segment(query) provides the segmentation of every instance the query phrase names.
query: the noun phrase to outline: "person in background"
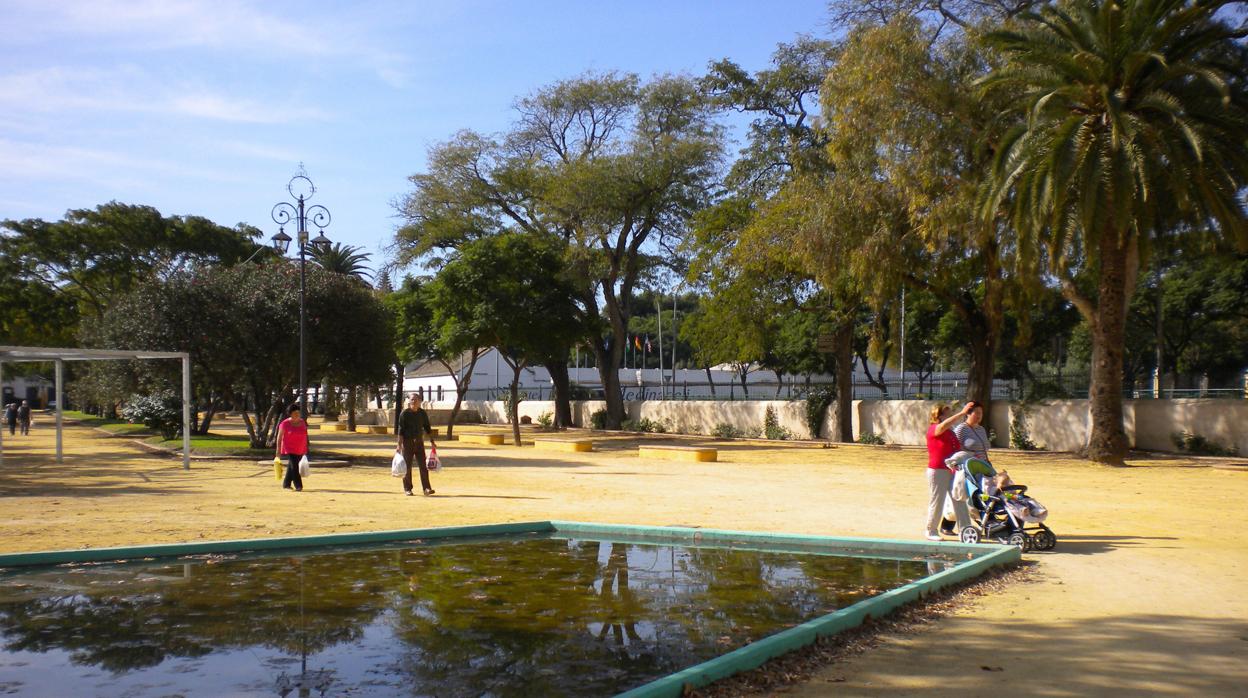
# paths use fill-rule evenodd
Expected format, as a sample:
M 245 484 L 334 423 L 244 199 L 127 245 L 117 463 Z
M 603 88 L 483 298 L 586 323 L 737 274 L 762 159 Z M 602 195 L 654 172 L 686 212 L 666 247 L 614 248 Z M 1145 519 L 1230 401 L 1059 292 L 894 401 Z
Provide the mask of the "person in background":
M 10 435 L 15 435 L 16 433 L 18 406 L 16 402 L 10 402 L 5 405 L 5 418 L 9 427 Z
M 283 489 L 291 489 L 293 484 L 294 491 L 302 491 L 303 487 L 302 479 L 299 472 L 299 462 L 308 452 L 308 432 L 307 425 L 298 406 L 290 406 L 288 413 L 288 418 L 279 423 L 277 437 L 277 455 L 286 461 L 286 473 L 282 485 Z
M 974 403 L 967 403 L 960 412 L 954 413 L 948 405 L 939 404 L 932 408 L 926 438 L 928 454 L 927 477 L 929 496 L 925 534 L 926 540 L 937 541 L 942 539 L 938 529 L 941 520 L 946 499 L 951 499 L 950 492 L 954 474 L 944 462 L 960 448 L 960 443 L 953 430 L 955 424 L 970 412 Z M 970 523 L 968 513 L 963 503 L 952 501 L 959 530 Z
M 419 469 L 423 492 L 426 496 L 435 494 L 435 490 L 431 487 L 424 448 L 423 435 L 427 433 L 430 437 L 430 445 L 436 448 L 433 438 L 433 433 L 427 414 L 422 407 L 423 400 L 419 393 L 415 393 L 410 396 L 407 408 L 403 410 L 398 421 L 396 450 L 402 454 L 407 466 L 406 474 L 403 480 L 404 491 L 407 496 L 413 496 L 412 466 L 414 457 Z
M 25 436 L 29 435 L 31 423 L 31 411 L 28 400 L 23 400 L 18 410 L 18 418 L 21 434 Z

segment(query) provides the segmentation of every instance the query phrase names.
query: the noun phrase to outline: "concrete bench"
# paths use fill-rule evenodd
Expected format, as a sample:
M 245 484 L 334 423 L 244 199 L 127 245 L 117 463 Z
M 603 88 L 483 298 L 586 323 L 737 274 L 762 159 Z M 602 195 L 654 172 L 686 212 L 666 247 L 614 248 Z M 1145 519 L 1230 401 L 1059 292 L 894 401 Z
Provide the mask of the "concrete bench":
M 347 431 L 347 426 L 346 422 L 327 422 L 320 425 L 320 431 L 325 432 L 343 432 Z
M 381 434 L 391 434 L 391 428 L 386 425 L 361 425 L 357 424 L 355 428 L 356 433 Z
M 505 436 L 500 433 L 461 433 L 456 436 L 458 436 L 458 440 L 464 443 L 477 443 L 491 445 L 503 445 Z
M 586 439 L 574 439 L 536 438 L 533 442 L 536 448 L 540 450 L 549 450 L 571 452 L 592 452 L 593 448 L 593 441 Z
M 717 462 L 717 449 L 705 447 L 675 446 L 665 445 L 643 445 L 638 447 L 638 456 L 644 458 L 652 458 L 668 460 L 676 460 L 702 462 Z

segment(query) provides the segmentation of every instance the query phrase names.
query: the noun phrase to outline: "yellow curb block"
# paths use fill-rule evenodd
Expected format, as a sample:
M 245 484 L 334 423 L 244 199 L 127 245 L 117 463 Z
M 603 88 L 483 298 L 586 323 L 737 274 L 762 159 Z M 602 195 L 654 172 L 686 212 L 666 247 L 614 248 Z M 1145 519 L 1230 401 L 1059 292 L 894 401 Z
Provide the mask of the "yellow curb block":
M 650 446 L 639 446 L 638 451 L 639 457 L 672 460 L 703 462 L 717 462 L 717 449 L 700 447 L 670 446 L 662 446 L 652 445 Z
M 570 439 L 535 439 L 533 443 L 537 449 L 544 450 L 564 451 L 571 452 L 593 452 L 593 441 L 589 440 L 581 439 L 574 440 Z

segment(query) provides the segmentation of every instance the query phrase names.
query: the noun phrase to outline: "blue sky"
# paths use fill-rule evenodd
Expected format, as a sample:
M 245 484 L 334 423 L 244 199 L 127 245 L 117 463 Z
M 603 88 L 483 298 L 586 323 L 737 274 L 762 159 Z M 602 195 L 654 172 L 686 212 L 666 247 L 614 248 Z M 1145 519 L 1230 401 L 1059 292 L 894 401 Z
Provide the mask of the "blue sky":
M 494 133 L 510 124 L 514 99 L 548 83 L 589 70 L 700 74 L 709 60 L 728 56 L 750 69 L 764 68 L 776 44 L 800 34 L 826 32 L 826 0 L 688 0 L 609 2 L 558 0 L 369 1 L 344 3 L 225 0 L 4 0 L 0 5 L 0 218 L 60 218 L 67 209 L 92 207 L 110 200 L 153 205 L 166 214 L 198 214 L 227 225 L 245 221 L 272 235 L 271 207 L 288 196 L 284 187 L 302 161 L 318 189 L 314 201 L 331 209 L 330 239 L 364 247 L 377 258 L 396 228 L 392 202 L 408 191 L 407 177 L 423 168 L 427 148 L 464 128 Z

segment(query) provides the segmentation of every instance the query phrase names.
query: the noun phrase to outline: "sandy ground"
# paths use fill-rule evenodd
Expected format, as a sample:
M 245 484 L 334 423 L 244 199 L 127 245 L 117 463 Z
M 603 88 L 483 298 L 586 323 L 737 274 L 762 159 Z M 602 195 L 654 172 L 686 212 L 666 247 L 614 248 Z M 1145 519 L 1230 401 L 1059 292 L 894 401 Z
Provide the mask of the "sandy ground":
M 315 469 L 302 494 L 280 490 L 269 466 L 243 461 L 194 461 L 186 472 L 178 459 L 139 455 L 125 440 L 80 427 L 67 427 L 65 465 L 54 463 L 52 431 L 45 421 L 28 438 L 5 436 L 0 486 L 0 550 L 7 552 L 552 519 L 917 539 L 925 507 L 924 454 L 919 450 L 849 446 L 825 449 L 721 443 L 720 462 L 703 464 L 639 460 L 633 438 L 604 439 L 595 454 L 577 454 L 445 442 L 439 449 L 448 468 L 434 475 L 435 497 L 405 497 L 387 469 L 393 437 L 314 433 L 314 447 L 353 455 L 353 467 Z M 1057 455 L 1000 453 L 994 459 L 1047 506 L 1060 543 L 1053 553 L 1028 553 L 1034 572 L 1006 593 L 976 599 L 919 632 L 884 636 L 876 650 L 826 667 L 807 682 L 780 690 L 786 696 L 929 696 L 1248 695 L 1248 465 L 1216 466 L 1218 462 L 1152 459 L 1124 468 L 1099 467 Z

